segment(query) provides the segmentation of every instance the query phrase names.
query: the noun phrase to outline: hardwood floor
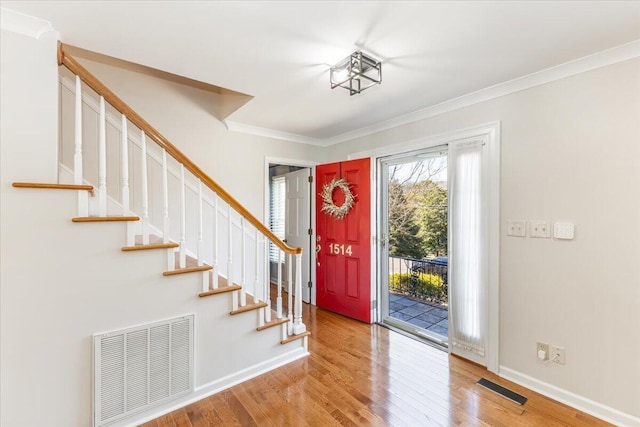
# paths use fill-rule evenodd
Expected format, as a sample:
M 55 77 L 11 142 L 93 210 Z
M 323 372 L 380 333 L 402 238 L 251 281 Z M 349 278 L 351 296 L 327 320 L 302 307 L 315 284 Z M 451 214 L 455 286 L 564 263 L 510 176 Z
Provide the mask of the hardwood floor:
M 143 427 L 274 426 L 482 426 L 605 426 L 609 424 L 512 383 L 501 379 L 482 368 L 377 325 L 370 326 L 305 304 L 304 321 L 312 334 L 309 343 L 310 356 L 260 376 L 147 423 Z M 529 397 L 525 406 L 519 406 L 475 384 L 482 376 Z

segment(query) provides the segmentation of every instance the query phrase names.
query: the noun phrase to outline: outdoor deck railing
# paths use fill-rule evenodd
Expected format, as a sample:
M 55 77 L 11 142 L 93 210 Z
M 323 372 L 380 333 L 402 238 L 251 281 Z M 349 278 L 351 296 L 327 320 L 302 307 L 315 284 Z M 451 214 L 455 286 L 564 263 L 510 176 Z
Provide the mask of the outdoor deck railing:
M 446 257 L 439 257 L 429 260 L 395 256 L 389 256 L 389 291 L 394 293 L 406 295 L 428 301 L 444 304 L 448 304 L 448 263 Z

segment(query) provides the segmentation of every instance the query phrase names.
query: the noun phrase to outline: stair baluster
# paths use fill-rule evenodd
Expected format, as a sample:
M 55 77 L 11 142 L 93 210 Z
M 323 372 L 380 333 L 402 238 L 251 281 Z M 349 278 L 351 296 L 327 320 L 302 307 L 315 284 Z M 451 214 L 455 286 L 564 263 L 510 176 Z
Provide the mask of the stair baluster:
M 246 230 L 245 221 L 243 217 L 241 217 L 241 276 L 241 280 L 240 285 L 243 287 L 240 291 L 240 306 L 242 307 L 246 306 L 246 250 Z
M 282 303 L 282 263 L 283 259 L 282 257 L 283 251 L 277 249 L 278 253 L 277 272 L 277 296 L 276 300 L 277 312 L 277 319 L 281 319 L 283 310 Z
M 149 208 L 148 204 L 149 200 L 148 195 L 147 152 L 146 141 L 146 137 L 145 132 L 141 129 L 141 170 L 142 198 L 142 245 L 149 245 Z
M 129 162 L 128 133 L 128 125 L 126 116 L 121 113 L 121 155 L 122 189 L 121 193 L 122 215 L 127 216 L 131 215 L 130 202 L 129 175 Z M 130 247 L 135 244 L 135 224 L 131 222 L 127 222 L 127 229 L 126 244 Z
M 99 106 L 99 128 L 98 151 L 99 170 L 98 171 L 98 215 L 101 217 L 107 217 L 107 165 L 106 142 L 106 110 L 104 97 L 101 96 Z
M 264 260 L 265 271 L 263 276 L 264 278 L 264 284 L 265 300 L 269 305 L 265 311 L 265 322 L 271 322 L 271 296 L 270 290 L 271 286 L 270 281 L 270 277 L 269 264 L 270 266 L 269 257 L 269 241 L 265 237 L 264 242 Z
M 180 237 L 179 260 L 179 268 L 185 268 L 186 264 L 186 196 L 186 190 L 185 171 L 184 166 L 182 163 L 180 166 L 180 178 L 181 200 L 180 204 L 181 216 L 181 222 L 180 227 L 181 233 Z
M 74 185 L 83 185 L 83 173 L 82 132 L 82 85 L 80 77 L 76 75 L 75 84 L 75 100 L 74 153 Z M 88 192 L 84 191 L 78 191 L 78 217 L 88 217 Z
M 218 289 L 218 277 L 219 273 L 218 262 L 218 198 L 217 193 L 214 192 L 213 195 L 214 199 L 213 208 L 213 255 L 212 268 L 213 266 L 212 275 L 212 289 Z M 231 286 L 231 283 L 227 284 Z
M 169 213 L 169 202 L 168 179 L 168 166 L 166 150 L 162 149 L 162 178 L 163 204 L 162 211 L 163 215 L 162 232 L 163 243 L 169 243 L 170 224 Z M 167 270 L 173 270 L 175 267 L 175 253 L 173 249 L 167 249 Z
M 233 223 L 232 218 L 233 208 L 229 203 L 228 210 L 228 251 L 227 282 L 229 285 L 233 284 Z M 232 297 L 232 310 L 238 310 L 238 291 L 234 291 Z
M 198 230 L 197 253 L 197 262 L 198 266 L 203 265 L 203 219 L 203 195 L 202 182 L 198 179 Z
M 289 321 L 287 324 L 288 333 L 291 334 L 292 329 L 293 325 L 293 307 L 292 300 L 293 294 L 292 290 L 293 286 L 292 269 L 292 264 L 293 258 L 291 254 L 288 254 L 287 269 L 288 274 L 287 277 L 287 286 L 288 298 L 287 302 L 288 316 Z

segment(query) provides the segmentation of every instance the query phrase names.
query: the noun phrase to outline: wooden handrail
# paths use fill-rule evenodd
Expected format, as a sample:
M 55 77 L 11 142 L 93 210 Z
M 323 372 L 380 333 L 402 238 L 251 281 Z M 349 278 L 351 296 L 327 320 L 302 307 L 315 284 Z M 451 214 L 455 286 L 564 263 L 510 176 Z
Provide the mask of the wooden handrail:
M 187 157 L 166 138 L 116 95 L 85 68 L 74 58 L 66 53 L 63 44 L 59 42 L 57 59 L 59 65 L 63 65 L 76 75 L 86 84 L 114 107 L 118 111 L 123 114 L 135 125 L 167 152 L 171 156 L 202 181 L 202 183 L 214 191 L 217 195 L 251 223 L 255 227 L 273 243 L 286 253 L 295 254 L 302 254 L 302 248 L 290 247 L 281 240 L 268 228 L 234 198 Z

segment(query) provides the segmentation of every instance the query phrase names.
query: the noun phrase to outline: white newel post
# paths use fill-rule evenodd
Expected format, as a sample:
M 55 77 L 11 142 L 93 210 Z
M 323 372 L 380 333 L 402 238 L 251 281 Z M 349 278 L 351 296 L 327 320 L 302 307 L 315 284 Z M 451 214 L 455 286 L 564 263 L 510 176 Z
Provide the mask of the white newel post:
M 219 276 L 218 267 L 218 198 L 217 193 L 214 192 L 213 197 L 214 197 L 213 216 L 213 252 L 212 289 L 218 289 L 218 274 Z
M 265 312 L 265 320 L 267 323 L 271 321 L 271 308 L 270 287 L 271 289 L 270 280 L 271 282 L 270 273 L 269 246 L 269 241 L 265 236 L 264 241 L 264 256 L 263 265 L 265 266 L 265 270 L 263 276 L 264 280 L 265 294 L 265 301 L 269 304 Z
M 83 185 L 83 165 L 82 142 L 82 87 L 80 77 L 76 76 L 75 99 L 75 113 L 74 166 L 74 185 Z M 88 216 L 88 191 L 78 191 L 78 217 L 84 217 Z
M 288 253 L 287 272 L 288 272 L 287 276 L 288 308 L 288 316 L 289 321 L 287 325 L 288 327 L 288 332 L 290 336 L 293 332 L 293 300 L 292 302 L 293 294 L 293 280 L 292 275 L 293 255 Z
M 162 175 L 163 197 L 163 226 L 162 233 L 163 243 L 169 243 L 170 222 L 169 217 L 169 201 L 168 178 L 168 163 L 166 150 L 162 149 Z M 175 268 L 175 251 L 171 248 L 167 248 L 167 270 L 170 271 Z
M 141 167 L 142 199 L 142 241 L 143 245 L 149 245 L 149 218 L 148 195 L 148 185 L 147 162 L 147 158 L 146 137 L 145 132 L 141 130 Z
M 276 309 L 278 319 L 281 319 L 283 310 L 282 309 L 282 269 L 283 251 L 278 248 L 277 277 L 277 296 L 276 301 L 277 311 Z
M 245 218 L 241 217 L 241 273 L 241 282 L 240 284 L 242 288 L 240 291 L 240 306 L 246 306 L 246 231 Z
M 179 268 L 185 268 L 186 264 L 186 254 L 185 250 L 186 242 L 186 192 L 185 171 L 184 166 L 182 163 L 180 166 L 181 192 L 181 232 L 179 252 Z
M 295 312 L 293 328 L 293 334 L 300 334 L 306 332 L 306 327 L 304 323 L 302 323 L 302 254 L 296 254 L 296 268 L 295 291 Z
M 107 216 L 107 178 L 106 139 L 106 110 L 104 97 L 101 96 L 99 106 L 99 130 L 98 153 L 99 162 L 98 185 L 98 197 L 99 207 L 98 212 L 101 217 Z
M 121 152 L 122 150 L 121 159 L 122 163 L 121 167 L 122 175 L 122 189 L 121 193 L 122 197 L 121 201 L 122 207 L 122 215 L 125 216 L 131 215 L 130 204 L 129 173 L 128 130 L 128 125 L 126 116 L 122 113 L 121 118 Z M 127 222 L 127 246 L 133 246 L 135 243 L 135 222 Z

